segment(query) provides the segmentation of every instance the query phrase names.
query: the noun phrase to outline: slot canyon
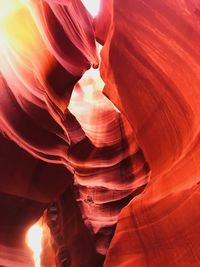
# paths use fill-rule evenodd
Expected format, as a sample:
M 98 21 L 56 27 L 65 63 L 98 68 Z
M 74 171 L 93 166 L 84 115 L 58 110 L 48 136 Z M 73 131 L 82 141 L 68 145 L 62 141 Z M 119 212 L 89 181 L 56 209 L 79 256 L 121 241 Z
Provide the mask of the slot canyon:
M 200 0 L 15 0 L 0 0 L 0 267 L 200 267 Z

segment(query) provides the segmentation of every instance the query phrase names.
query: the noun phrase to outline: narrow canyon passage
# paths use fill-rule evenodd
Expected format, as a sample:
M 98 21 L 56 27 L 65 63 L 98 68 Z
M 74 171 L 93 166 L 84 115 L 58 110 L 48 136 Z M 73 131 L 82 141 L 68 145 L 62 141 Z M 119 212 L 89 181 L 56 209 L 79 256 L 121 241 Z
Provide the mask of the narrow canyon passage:
M 0 0 L 0 215 L 0 267 L 160 267 L 200 267 L 199 204 L 200 150 L 199 134 L 200 130 L 200 45 L 200 5 L 198 0 L 133 0 L 81 0 Z

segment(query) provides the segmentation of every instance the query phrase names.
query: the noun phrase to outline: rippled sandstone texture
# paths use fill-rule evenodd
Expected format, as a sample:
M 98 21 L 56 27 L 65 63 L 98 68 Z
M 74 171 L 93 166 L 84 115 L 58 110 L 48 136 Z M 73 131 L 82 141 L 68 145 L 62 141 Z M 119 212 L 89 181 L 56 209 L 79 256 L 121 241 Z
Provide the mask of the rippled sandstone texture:
M 108 86 L 105 88 L 105 92 L 113 102 L 120 106 L 134 129 L 137 139 L 152 170 L 150 181 L 145 191 L 122 210 L 114 237 L 111 243 L 104 266 L 167 266 L 199 266 L 199 257 L 200 253 L 199 246 L 200 239 L 198 234 L 199 222 L 199 199 L 200 151 L 199 132 L 200 94 L 199 65 L 200 53 L 199 46 L 200 34 L 199 5 L 198 1 L 126 1 L 127 4 L 114 0 L 113 23 L 109 35 L 102 53 L 104 64 L 102 68 L 103 77 Z

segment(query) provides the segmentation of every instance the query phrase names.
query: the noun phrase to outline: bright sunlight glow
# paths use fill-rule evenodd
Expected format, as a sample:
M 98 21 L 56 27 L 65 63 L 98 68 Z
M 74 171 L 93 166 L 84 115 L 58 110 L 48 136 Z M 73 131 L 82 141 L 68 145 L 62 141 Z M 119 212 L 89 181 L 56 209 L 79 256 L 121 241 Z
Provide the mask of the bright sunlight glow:
M 40 262 L 40 257 L 42 250 L 42 246 L 43 230 L 39 223 L 36 223 L 28 230 L 26 240 L 28 245 L 32 251 L 33 253 L 34 263 L 35 261 L 35 267 L 41 267 Z
M 18 1 L 8 0 L 0 0 L 0 21 L 1 21 L 8 16 L 19 7 L 19 3 Z
M 100 8 L 100 0 L 81 0 L 84 5 L 93 17 L 97 16 L 98 13 Z

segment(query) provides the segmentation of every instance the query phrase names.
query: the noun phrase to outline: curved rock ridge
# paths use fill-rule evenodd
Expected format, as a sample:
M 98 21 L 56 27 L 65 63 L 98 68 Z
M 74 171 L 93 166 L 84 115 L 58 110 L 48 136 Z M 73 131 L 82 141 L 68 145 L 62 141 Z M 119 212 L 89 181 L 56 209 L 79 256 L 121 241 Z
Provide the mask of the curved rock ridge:
M 5 136 L 1 136 L 2 157 L 0 161 L 2 170 L 1 186 L 2 200 L 10 210 L 6 212 L 2 228 L 7 224 L 5 237 L 2 233 L 0 243 L 9 251 L 11 235 L 11 228 L 17 242 L 12 245 L 17 251 L 26 250 L 23 242 L 26 229 L 40 217 L 46 207 L 48 211 L 47 220 L 53 239 L 56 263 L 59 267 L 63 264 L 76 267 L 81 266 L 87 267 L 102 266 L 103 259 L 115 230 L 120 210 L 129 203 L 131 199 L 142 192 L 148 181 L 150 173 L 149 167 L 138 144 L 134 134 L 126 118 L 102 93 L 99 83 L 99 78 L 90 77 L 77 84 L 71 97 L 74 86 L 88 68 L 92 67 L 97 68 L 99 63 L 96 50 L 93 20 L 80 1 L 21 1 L 15 0 L 16 8 L 7 16 L 0 21 L 1 34 L 0 39 L 1 47 L 0 56 L 0 129 Z M 17 227 L 13 227 L 12 218 L 16 219 L 14 210 L 17 204 L 20 211 L 17 223 Z M 21 261 L 15 253 L 13 259 L 18 265 Z M 2 1 L 0 5 L 4 5 L 7 1 Z M 24 214 L 28 209 L 27 218 Z M 24 259 L 27 265 L 29 260 Z M 56 211 L 54 215 L 54 206 Z

